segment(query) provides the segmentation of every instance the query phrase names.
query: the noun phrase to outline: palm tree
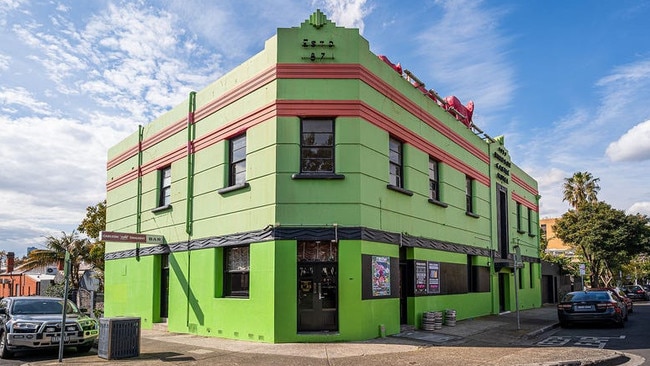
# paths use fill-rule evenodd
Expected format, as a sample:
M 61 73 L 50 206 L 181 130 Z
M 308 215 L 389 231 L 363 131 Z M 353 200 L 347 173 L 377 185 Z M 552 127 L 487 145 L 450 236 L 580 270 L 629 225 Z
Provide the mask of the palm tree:
M 27 270 L 47 266 L 55 263 L 60 266 L 64 261 L 67 251 L 70 255 L 70 279 L 72 288 L 78 288 L 80 280 L 79 271 L 81 263 L 86 262 L 89 257 L 90 246 L 88 239 L 80 239 L 77 235 L 75 231 L 68 235 L 63 231 L 61 237 L 47 236 L 45 245 L 47 249 L 38 249 L 31 251 L 27 259 L 21 267 Z
M 597 202 L 597 194 L 600 189 L 598 184 L 599 178 L 594 178 L 591 173 L 586 171 L 584 172 L 575 172 L 571 178 L 565 178 L 563 186 L 564 192 L 563 201 L 567 201 L 571 206 L 577 210 L 581 206 L 586 203 L 590 203 Z

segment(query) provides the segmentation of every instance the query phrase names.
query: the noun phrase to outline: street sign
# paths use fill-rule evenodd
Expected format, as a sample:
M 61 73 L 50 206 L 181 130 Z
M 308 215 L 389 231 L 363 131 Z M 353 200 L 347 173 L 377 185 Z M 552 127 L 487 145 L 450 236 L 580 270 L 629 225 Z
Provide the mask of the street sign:
M 579 267 L 580 275 L 583 276 L 586 274 L 586 269 L 585 264 L 580 264 Z
M 164 244 L 164 235 L 158 235 L 144 234 L 134 233 L 114 232 L 100 231 L 100 241 L 121 242 L 143 243 L 150 244 Z

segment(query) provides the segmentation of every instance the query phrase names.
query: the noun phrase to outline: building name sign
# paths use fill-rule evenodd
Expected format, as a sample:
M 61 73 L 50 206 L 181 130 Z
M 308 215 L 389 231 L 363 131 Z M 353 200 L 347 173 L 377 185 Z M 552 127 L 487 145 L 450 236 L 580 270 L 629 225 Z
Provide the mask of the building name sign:
M 164 244 L 164 236 L 162 235 L 141 234 L 135 233 L 114 232 L 100 231 L 100 240 L 104 241 L 117 242 L 130 242 L 135 243 L 158 244 Z
M 308 59 L 312 61 L 333 60 L 334 58 L 333 49 L 335 46 L 333 41 L 315 40 L 303 39 L 302 46 L 303 49 L 312 50 L 313 52 L 306 56 L 303 56 L 302 59 Z
M 500 147 L 493 153 L 493 157 L 498 161 L 494 165 L 497 170 L 496 178 L 506 184 L 509 182 L 511 163 L 508 159 L 508 155 L 506 150 Z

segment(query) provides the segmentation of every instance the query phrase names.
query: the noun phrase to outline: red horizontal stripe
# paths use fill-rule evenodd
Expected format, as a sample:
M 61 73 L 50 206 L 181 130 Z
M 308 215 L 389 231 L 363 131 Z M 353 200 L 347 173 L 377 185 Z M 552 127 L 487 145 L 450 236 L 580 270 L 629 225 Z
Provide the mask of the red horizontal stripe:
M 532 203 L 522 196 L 518 195 L 516 192 L 512 192 L 512 194 L 513 200 L 527 207 L 536 212 L 538 212 L 538 207 L 536 203 Z
M 523 180 L 521 178 L 517 176 L 513 173 L 511 175 L 513 182 L 514 182 L 521 187 L 530 193 L 536 196 L 538 195 L 538 191 L 533 187 L 528 184 Z

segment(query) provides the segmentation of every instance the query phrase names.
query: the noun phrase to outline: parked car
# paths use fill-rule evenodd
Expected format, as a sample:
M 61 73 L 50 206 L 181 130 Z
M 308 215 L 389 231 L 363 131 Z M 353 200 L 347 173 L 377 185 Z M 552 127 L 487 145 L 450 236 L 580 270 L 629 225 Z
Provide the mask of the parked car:
M 35 350 L 47 348 L 58 348 L 61 335 L 62 314 L 64 301 L 62 298 L 34 296 L 27 297 L 6 297 L 0 300 L 0 358 L 11 358 L 16 351 Z M 99 334 L 98 321 L 82 313 L 71 301 L 66 300 L 66 319 L 64 333 L 64 346 L 75 346 L 80 353 L 86 353 L 92 348 Z
M 591 291 L 600 291 L 604 290 L 611 291 L 616 298 L 620 301 L 626 305 L 627 311 L 628 314 L 633 313 L 633 301 L 626 295 L 624 291 L 617 287 L 605 287 L 603 288 L 590 288 L 586 290 Z
M 566 294 L 557 306 L 559 323 L 561 327 L 567 327 L 573 323 L 583 323 L 612 324 L 620 328 L 624 327 L 625 320 L 627 317 L 627 307 L 615 297 L 611 291 L 603 290 L 595 290 L 591 291 L 575 291 Z
M 648 300 L 648 294 L 645 290 L 644 288 L 639 285 L 629 285 L 624 288 L 624 291 L 627 295 L 629 297 L 633 300 Z

